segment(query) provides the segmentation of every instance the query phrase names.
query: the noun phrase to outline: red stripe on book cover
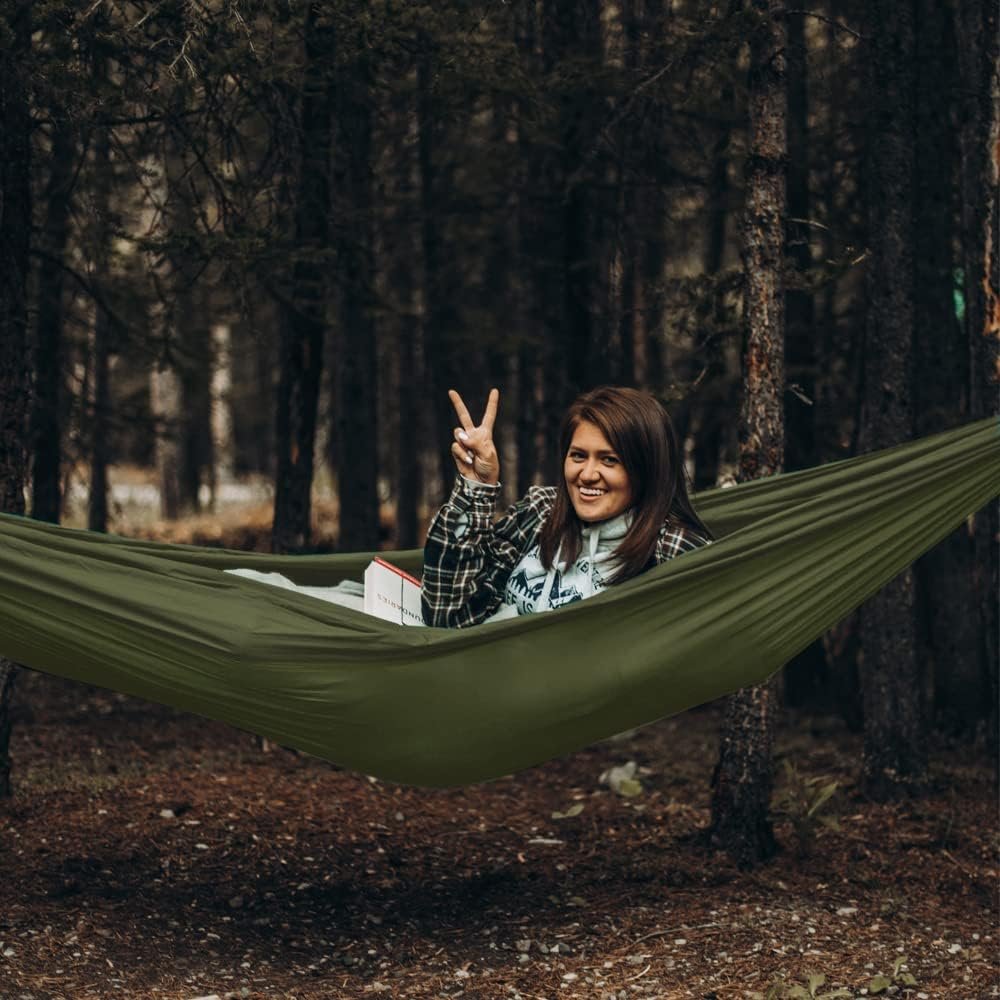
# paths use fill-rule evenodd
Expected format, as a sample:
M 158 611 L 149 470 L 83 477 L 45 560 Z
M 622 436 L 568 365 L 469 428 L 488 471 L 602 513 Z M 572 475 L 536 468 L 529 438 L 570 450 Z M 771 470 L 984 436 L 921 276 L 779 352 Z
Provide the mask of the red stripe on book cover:
M 419 580 L 411 575 L 390 563 L 376 556 L 372 561 L 383 567 L 388 569 L 419 587 L 421 585 Z

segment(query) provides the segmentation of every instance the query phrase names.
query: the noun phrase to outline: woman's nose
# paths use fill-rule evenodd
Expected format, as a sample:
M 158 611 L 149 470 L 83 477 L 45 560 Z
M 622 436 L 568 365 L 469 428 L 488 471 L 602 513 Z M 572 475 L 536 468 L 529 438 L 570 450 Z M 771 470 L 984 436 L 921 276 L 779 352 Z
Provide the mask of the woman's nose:
M 599 478 L 599 469 L 596 463 L 587 462 L 584 466 L 581 472 L 581 479 L 588 481 L 593 481 Z

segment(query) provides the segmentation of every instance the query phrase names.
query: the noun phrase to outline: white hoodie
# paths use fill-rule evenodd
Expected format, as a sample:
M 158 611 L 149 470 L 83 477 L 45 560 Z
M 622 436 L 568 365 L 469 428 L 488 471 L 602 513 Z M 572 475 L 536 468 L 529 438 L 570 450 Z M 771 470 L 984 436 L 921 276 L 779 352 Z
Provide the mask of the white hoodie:
M 539 545 L 535 545 L 524 554 L 511 573 L 506 584 L 503 605 L 485 621 L 500 621 L 520 615 L 556 609 L 591 596 L 606 588 L 620 564 L 613 553 L 626 534 L 632 522 L 632 512 L 628 511 L 615 518 L 582 527 L 582 548 L 575 562 L 570 566 L 560 563 L 558 551 L 548 572 L 541 563 Z

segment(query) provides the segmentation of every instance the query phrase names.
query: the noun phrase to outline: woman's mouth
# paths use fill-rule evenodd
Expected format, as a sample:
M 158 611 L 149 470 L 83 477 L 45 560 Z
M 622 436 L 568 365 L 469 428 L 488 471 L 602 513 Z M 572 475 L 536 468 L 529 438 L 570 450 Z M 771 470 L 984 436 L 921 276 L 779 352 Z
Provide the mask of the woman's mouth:
M 597 488 L 578 486 L 578 492 L 583 499 L 592 500 L 597 499 L 606 494 L 607 491 L 602 489 Z

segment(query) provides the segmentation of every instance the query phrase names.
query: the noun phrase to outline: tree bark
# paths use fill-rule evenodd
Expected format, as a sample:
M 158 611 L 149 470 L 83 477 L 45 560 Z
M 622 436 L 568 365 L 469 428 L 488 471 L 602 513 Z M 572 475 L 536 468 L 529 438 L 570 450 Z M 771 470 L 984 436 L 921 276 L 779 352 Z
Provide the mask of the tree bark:
M 418 219 L 417 185 L 419 168 L 415 157 L 410 155 L 410 145 L 401 139 L 417 124 L 415 107 L 409 100 L 397 116 L 395 133 L 401 137 L 396 185 L 398 207 L 392 218 L 400 244 L 393 256 L 390 280 L 397 302 L 397 357 L 395 366 L 397 407 L 395 483 L 396 509 L 396 546 L 404 550 L 418 547 L 418 512 L 421 488 L 421 455 L 425 450 L 425 431 L 419 394 L 424 381 L 422 367 L 421 321 L 413 261 L 420 257 L 420 231 L 413 221 Z
M 448 449 L 456 419 L 446 390 L 466 385 L 464 379 L 459 382 L 456 350 L 453 340 L 455 329 L 454 309 L 447 284 L 441 227 L 444 197 L 447 186 L 440 176 L 439 151 L 441 129 L 438 122 L 438 108 L 432 92 L 433 75 L 438 55 L 432 37 L 422 32 L 417 63 L 418 166 L 419 170 L 423 321 L 422 338 L 427 354 L 435 362 L 427 368 L 433 400 L 430 410 L 433 416 L 432 436 L 437 448 L 437 503 L 450 493 L 454 477 L 454 468 Z
M 7 41 L 0 48 L 0 511 L 16 514 L 25 513 L 24 491 L 26 472 L 27 403 L 30 389 L 27 355 L 27 291 L 31 222 L 31 183 L 30 115 L 25 68 L 31 48 L 30 5 L 5 2 L 0 7 Z M 0 798 L 10 796 L 10 706 L 17 667 L 11 661 L 0 659 Z
M 595 178 L 601 167 L 593 153 L 603 110 L 591 78 L 602 62 L 600 0 L 545 0 L 544 47 L 550 70 L 556 69 L 557 133 L 559 148 L 552 192 L 556 195 L 555 211 L 562 237 L 561 281 L 562 305 L 558 336 L 549 343 L 551 350 L 547 368 L 551 376 L 552 396 L 546 401 L 553 433 L 547 440 L 554 443 L 563 410 L 573 398 L 599 380 L 601 348 L 597 334 L 598 317 L 606 297 L 603 220 L 597 198 Z M 562 458 L 550 444 L 547 464 L 553 481 L 561 468 Z M 572 65 L 584 59 L 585 73 Z
M 810 181 L 808 50 L 804 11 L 788 13 L 788 219 L 786 227 L 788 264 L 796 279 L 796 287 L 785 289 L 786 326 L 786 379 L 788 384 L 784 396 L 786 427 L 785 467 L 789 472 L 818 465 L 815 428 L 816 412 L 817 336 L 813 295 L 808 286 L 812 266 Z M 822 640 L 816 640 L 786 665 L 783 675 L 785 703 L 794 706 L 812 705 L 818 707 L 826 703 L 829 672 Z
M 213 460 L 210 480 L 213 510 L 218 502 L 219 485 L 233 480 L 235 466 L 234 429 L 232 405 L 233 381 L 232 358 L 232 331 L 229 323 L 217 323 L 211 328 L 212 356 L 210 416 Z
M 1000 364 L 1000 204 L 997 193 L 1000 174 L 1000 27 L 995 3 L 990 0 L 975 0 L 953 6 L 963 98 L 959 108 L 961 220 L 961 236 L 965 326 L 969 361 L 969 409 L 971 419 L 983 419 L 998 412 L 998 368 Z M 980 659 L 990 692 L 990 711 L 987 738 L 995 763 L 998 759 L 998 743 L 1000 724 L 1000 662 L 998 609 L 1000 589 L 1000 505 L 996 501 L 975 516 L 973 539 Z
M 373 224 L 372 105 L 374 98 L 372 57 L 365 49 L 365 40 L 360 35 L 346 42 L 357 47 L 340 76 L 337 88 L 338 157 L 342 163 L 336 200 L 339 233 L 337 255 L 340 280 L 341 349 L 338 355 L 337 384 L 339 495 L 339 547 L 341 551 L 365 551 L 379 549 L 378 440 L 376 329 L 373 307 L 375 272 Z
M 66 120 L 57 120 L 52 127 L 49 179 L 44 193 L 45 215 L 41 236 L 47 258 L 38 273 L 38 314 L 34 356 L 34 392 L 30 416 L 32 447 L 32 517 L 53 523 L 59 523 L 61 512 L 61 480 L 63 389 L 63 303 L 64 271 L 62 267 L 68 241 L 76 146 L 74 131 Z
M 319 389 L 322 372 L 326 319 L 328 261 L 324 257 L 329 248 L 331 123 L 334 99 L 334 30 L 323 11 L 323 5 L 315 2 L 308 5 L 305 26 L 305 48 L 306 62 L 300 121 L 300 167 L 295 213 L 295 254 L 290 301 L 282 307 L 281 337 L 275 435 L 278 454 L 275 487 L 275 505 L 272 529 L 272 550 L 277 553 L 306 551 L 311 538 L 311 495 Z
M 155 424 L 155 460 L 160 499 L 160 517 L 166 520 L 173 520 L 181 517 L 182 509 L 181 479 L 180 472 L 182 460 L 180 438 L 180 430 L 182 406 L 182 389 L 179 375 L 169 357 L 159 359 L 150 372 L 150 402 Z M 158 324 L 166 325 L 165 308 L 158 309 Z
M 859 448 L 864 453 L 903 442 L 913 437 L 912 372 L 914 318 L 914 287 L 913 234 L 915 121 L 914 113 L 915 31 L 913 7 L 880 0 L 870 0 L 867 6 L 869 163 L 868 213 L 870 256 L 866 274 L 868 301 Z M 920 667 L 916 656 L 913 571 L 909 568 L 860 608 L 861 675 L 865 724 L 865 746 L 862 783 L 867 794 L 879 801 L 918 791 L 926 777 L 926 736 Z
M 668 195 L 660 170 L 651 169 L 650 173 L 657 179 L 638 195 L 647 227 L 640 249 L 642 325 L 641 362 L 637 373 L 643 385 L 655 393 L 663 392 L 666 386 L 664 285 L 668 254 L 666 231 L 668 211 Z M 658 71 L 669 61 L 668 14 L 664 0 L 644 0 L 643 12 L 649 40 L 641 55 L 644 76 Z M 651 128 L 662 134 L 664 126 L 661 115 L 654 115 L 652 125 L 647 127 L 643 137 L 647 156 L 657 156 L 665 141 L 661 134 L 650 135 Z
M 914 212 L 915 432 L 919 437 L 955 427 L 968 420 L 969 363 L 966 334 L 955 311 L 955 239 L 957 152 L 951 105 L 959 89 L 953 22 L 949 11 L 936 0 L 917 0 L 916 52 L 916 182 Z M 968 609 L 976 606 L 972 539 L 965 524 L 915 564 L 919 623 L 918 653 L 923 673 L 932 675 L 934 724 L 957 736 L 973 737 L 989 713 L 989 696 L 980 659 L 977 618 Z
M 110 215 L 111 187 L 114 182 L 109 130 L 103 127 L 96 134 L 94 145 L 94 180 L 92 190 L 94 216 L 97 224 L 94 252 L 94 282 L 100 293 L 100 301 L 95 303 L 95 315 L 91 349 L 91 364 L 93 383 L 93 407 L 86 422 L 90 456 L 90 470 L 88 494 L 88 530 L 106 533 L 109 514 L 108 508 L 111 416 L 111 385 L 112 321 L 103 303 L 107 301 L 112 282 L 110 273 L 112 220 Z M 105 87 L 108 74 L 108 62 L 100 46 L 90 39 L 93 60 L 92 73 L 95 87 Z M 106 20 L 98 15 L 97 24 L 106 31 Z
M 90 444 L 90 475 L 88 499 L 88 530 L 106 533 L 109 513 L 108 502 L 109 485 L 108 470 L 110 461 L 111 393 L 110 369 L 111 349 L 111 319 L 99 303 L 96 310 L 92 352 L 92 361 L 94 388 L 93 410 L 89 420 Z
M 521 334 L 517 351 L 516 411 L 517 495 L 521 498 L 536 481 L 540 470 L 540 460 L 537 441 L 541 416 L 538 399 L 540 346 L 544 341 L 545 324 L 544 309 L 544 273 L 537 255 L 538 224 L 543 203 L 540 193 L 544 171 L 544 155 L 537 142 L 529 136 L 531 105 L 526 99 L 517 104 L 518 140 L 518 158 L 524 179 L 517 185 L 517 244 L 519 269 Z M 531 0 L 518 8 L 516 32 L 521 61 L 532 75 L 541 71 L 538 55 L 537 1 Z
M 617 208 L 618 218 L 617 258 L 618 264 L 617 356 L 612 357 L 608 366 L 610 376 L 619 384 L 636 385 L 636 345 L 640 332 L 639 289 L 641 249 L 638 185 L 635 178 L 637 158 L 643 146 L 644 135 L 639 122 L 626 121 L 619 142 L 616 183 L 620 191 Z M 620 11 L 623 39 L 622 59 L 627 86 L 634 86 L 638 80 L 641 54 L 641 20 L 636 0 L 623 0 Z
M 160 517 L 170 521 L 198 509 L 198 463 L 192 451 L 191 414 L 203 410 L 191 391 L 195 381 L 204 376 L 195 373 L 204 350 L 201 317 L 196 302 L 197 263 L 190 254 L 196 228 L 193 200 L 197 194 L 192 190 L 184 137 L 175 122 L 168 122 L 163 139 L 162 154 L 151 185 L 156 195 L 151 211 L 158 212 L 157 227 L 159 238 L 166 242 L 166 252 L 155 256 L 152 269 L 157 295 L 152 312 L 152 325 L 158 341 L 158 356 L 150 374 L 150 396 L 156 434 L 156 465 L 160 496 Z M 171 115 L 182 120 L 187 104 L 185 81 L 175 81 L 169 100 Z
M 740 232 L 745 286 L 744 315 L 744 389 L 740 421 L 740 481 L 777 474 L 782 470 L 784 442 L 783 408 L 784 374 L 784 293 L 782 279 L 786 201 L 786 116 L 784 11 L 778 0 L 751 0 L 756 22 L 750 36 L 750 130 L 744 213 Z M 715 770 L 710 833 L 713 842 L 725 849 L 740 867 L 748 868 L 772 856 L 776 847 L 768 814 L 772 783 L 771 755 L 775 708 L 773 681 L 737 692 L 728 700 L 719 760 Z
M 815 321 L 813 296 L 806 286 L 812 264 L 810 213 L 811 209 L 808 119 L 809 115 L 808 57 L 804 11 L 788 13 L 788 220 L 786 228 L 788 261 L 797 279 L 796 286 L 785 291 L 786 329 L 786 377 L 789 385 L 797 387 L 799 392 L 790 391 L 785 394 L 786 442 L 785 464 L 789 472 L 815 465 L 814 391 L 816 368 Z
M 694 398 L 687 399 L 682 403 L 679 425 L 695 428 L 694 449 L 694 485 L 697 490 L 713 488 L 718 482 L 720 460 L 726 443 L 726 408 L 723 397 L 729 384 L 723 328 L 725 309 L 722 290 L 716 285 L 713 291 L 712 311 L 713 321 L 703 354 L 705 373 L 702 391 Z M 732 130 L 729 124 L 724 124 L 713 143 L 706 199 L 708 228 L 703 265 L 705 275 L 718 278 L 723 269 L 729 216 L 731 142 Z M 735 113 L 733 85 L 726 83 L 722 89 L 720 104 L 726 115 Z

